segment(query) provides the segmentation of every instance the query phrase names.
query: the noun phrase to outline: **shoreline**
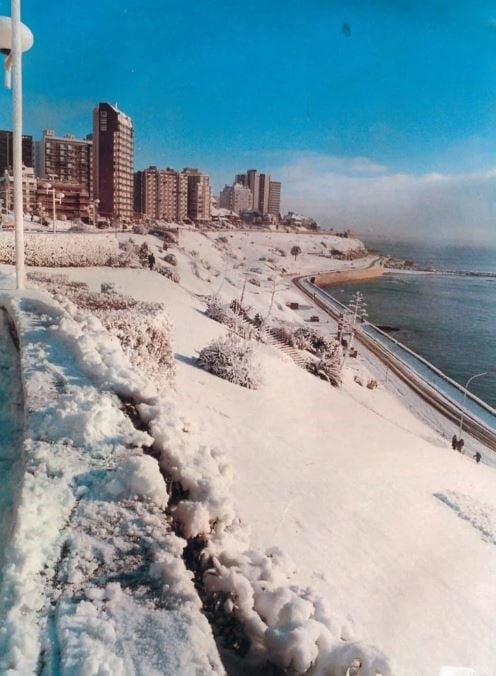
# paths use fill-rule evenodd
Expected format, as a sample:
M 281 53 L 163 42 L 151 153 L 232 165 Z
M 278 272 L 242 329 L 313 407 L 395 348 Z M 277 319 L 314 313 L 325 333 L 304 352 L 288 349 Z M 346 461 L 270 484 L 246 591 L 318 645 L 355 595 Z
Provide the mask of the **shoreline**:
M 372 262 L 368 267 L 364 268 L 345 269 L 318 273 L 312 276 L 315 279 L 314 284 L 320 288 L 335 284 L 348 283 L 352 283 L 356 281 L 369 280 L 376 279 L 383 276 L 386 271 L 382 263 L 382 258 Z
M 480 442 L 490 451 L 496 451 L 496 429 L 468 409 L 465 405 L 458 402 L 432 382 L 422 376 L 384 344 L 375 344 L 371 337 L 361 332 L 357 332 L 357 340 L 363 344 L 381 363 L 385 365 L 398 375 L 409 388 L 418 395 L 435 410 L 452 423 L 457 424 L 463 409 L 465 421 L 465 432 Z M 337 321 L 337 311 L 321 298 L 317 298 L 305 285 L 311 282 L 308 275 L 293 277 L 293 282 L 298 290 L 318 309 L 322 310 Z M 407 347 L 402 346 L 409 352 L 426 364 L 444 380 L 454 386 L 458 391 L 463 392 L 464 388 L 442 372 L 434 365 L 415 353 Z M 469 392 L 467 398 L 493 416 L 495 410 L 487 403 Z M 325 293 L 317 283 L 313 285 Z M 387 335 L 394 343 L 398 342 Z M 367 279 L 364 275 L 361 279 Z

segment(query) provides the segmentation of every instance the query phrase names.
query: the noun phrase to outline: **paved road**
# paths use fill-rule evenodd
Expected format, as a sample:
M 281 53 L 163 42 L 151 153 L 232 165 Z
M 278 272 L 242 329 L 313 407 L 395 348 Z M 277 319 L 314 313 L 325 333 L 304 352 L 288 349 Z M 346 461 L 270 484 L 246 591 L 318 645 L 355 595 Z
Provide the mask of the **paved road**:
M 450 399 L 415 373 L 405 364 L 385 348 L 358 330 L 356 340 L 362 344 L 394 373 L 413 391 L 424 401 L 449 421 L 456 427 L 459 423 L 462 407 Z M 472 416 L 470 412 L 465 409 L 463 430 L 472 436 L 492 451 L 496 451 L 496 432 L 487 426 L 483 422 Z M 300 291 L 310 298 L 312 302 L 334 319 L 338 319 L 339 313 L 331 306 L 308 289 L 303 282 L 309 278 L 305 276 L 292 279 L 294 283 Z

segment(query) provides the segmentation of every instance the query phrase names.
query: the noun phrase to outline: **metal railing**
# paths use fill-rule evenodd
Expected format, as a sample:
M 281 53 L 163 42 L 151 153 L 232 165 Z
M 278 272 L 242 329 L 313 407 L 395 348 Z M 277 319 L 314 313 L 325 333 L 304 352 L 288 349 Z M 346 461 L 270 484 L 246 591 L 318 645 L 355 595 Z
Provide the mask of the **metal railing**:
M 490 430 L 496 431 L 496 410 L 444 373 L 434 365 L 413 350 L 368 321 L 363 321 L 357 327 L 357 335 L 362 334 L 379 346 L 386 350 L 419 378 L 452 402 L 460 411 L 464 410 Z M 316 295 L 338 315 L 348 310 L 346 306 L 326 291 L 311 283 L 308 278 L 301 278 L 300 282 L 306 287 L 309 292 Z

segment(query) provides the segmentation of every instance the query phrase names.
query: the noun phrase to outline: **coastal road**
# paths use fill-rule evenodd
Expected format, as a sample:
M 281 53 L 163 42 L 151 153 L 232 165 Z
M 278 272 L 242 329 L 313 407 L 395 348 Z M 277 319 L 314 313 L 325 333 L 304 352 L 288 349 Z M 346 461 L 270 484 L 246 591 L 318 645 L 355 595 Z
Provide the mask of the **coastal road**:
M 447 397 L 432 385 L 412 371 L 408 366 L 388 350 L 361 331 L 357 329 L 356 340 L 361 344 L 425 402 L 453 424 L 455 429 L 459 422 L 462 411 L 461 406 Z M 496 451 L 496 432 L 465 409 L 464 414 L 464 432 L 470 435 L 492 451 Z M 306 274 L 305 276 L 293 278 L 293 284 L 317 306 L 335 320 L 339 320 L 339 312 L 322 298 L 318 296 L 305 285 L 310 283 Z

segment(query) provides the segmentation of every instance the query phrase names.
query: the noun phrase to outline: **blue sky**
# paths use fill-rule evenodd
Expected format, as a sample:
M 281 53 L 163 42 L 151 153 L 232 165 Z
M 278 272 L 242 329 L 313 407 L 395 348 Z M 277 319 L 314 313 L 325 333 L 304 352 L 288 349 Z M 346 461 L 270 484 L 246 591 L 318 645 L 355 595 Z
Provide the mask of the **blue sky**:
M 91 130 L 91 108 L 99 100 L 115 102 L 135 120 L 137 169 L 152 164 L 177 167 L 198 166 L 212 175 L 216 190 L 236 172 L 254 166 L 284 180 L 285 206 L 308 211 L 328 224 L 410 229 L 413 221 L 446 230 L 460 212 L 459 197 L 464 196 L 463 223 L 455 224 L 461 230 L 476 227 L 489 234 L 496 213 L 492 197 L 496 184 L 492 171 L 496 166 L 496 10 L 494 3 L 475 0 L 252 0 L 251 4 L 220 0 L 197 0 L 191 3 L 166 0 L 131 0 L 121 4 L 107 0 L 66 3 L 40 3 L 36 0 L 22 0 L 23 19 L 35 33 L 35 47 L 24 59 L 25 131 L 39 137 L 44 127 L 82 136 Z M 0 126 L 10 128 L 10 94 L 0 90 Z M 0 13 L 9 14 L 10 1 L 0 0 Z

